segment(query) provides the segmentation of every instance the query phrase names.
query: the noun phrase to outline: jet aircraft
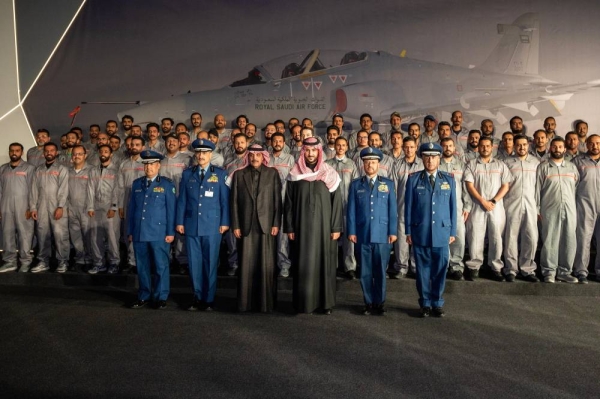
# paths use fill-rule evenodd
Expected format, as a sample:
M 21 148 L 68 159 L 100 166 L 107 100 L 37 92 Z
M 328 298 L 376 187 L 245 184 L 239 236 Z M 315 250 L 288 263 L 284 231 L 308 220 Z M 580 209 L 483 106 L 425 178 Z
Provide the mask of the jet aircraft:
M 377 123 L 387 123 L 392 112 L 400 111 L 404 122 L 421 119 L 428 114 L 434 114 L 438 120 L 449 120 L 452 110 L 462 110 L 465 120 L 489 118 L 501 126 L 516 114 L 527 120 L 559 115 L 567 100 L 579 91 L 600 86 L 600 80 L 566 85 L 546 79 L 538 75 L 539 53 L 539 21 L 535 12 L 520 15 L 512 24 L 497 24 L 497 31 L 502 38 L 483 64 L 467 68 L 397 56 L 383 51 L 350 51 L 314 49 L 282 56 L 256 66 L 249 71 L 247 76 L 223 88 L 179 95 L 166 100 L 142 104 L 118 114 L 120 118 L 127 113 L 134 116 L 136 123 L 145 124 L 168 116 L 178 121 L 188 121 L 191 113 L 198 110 L 208 121 L 219 112 L 232 122 L 240 114 L 248 115 L 253 123 L 261 127 L 272 120 L 309 117 L 320 131 L 330 123 L 333 114 L 342 113 L 347 123 L 356 124 L 361 114 L 369 113 Z

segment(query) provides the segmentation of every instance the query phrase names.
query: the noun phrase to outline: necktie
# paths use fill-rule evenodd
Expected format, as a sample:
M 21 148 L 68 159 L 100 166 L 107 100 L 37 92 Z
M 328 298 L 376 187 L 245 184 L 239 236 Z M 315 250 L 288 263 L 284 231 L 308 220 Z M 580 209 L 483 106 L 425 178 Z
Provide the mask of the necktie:
M 372 191 L 374 186 L 374 184 L 373 179 L 369 179 L 369 184 L 371 192 Z
M 201 168 L 200 179 L 202 182 L 205 176 L 205 171 L 206 170 L 202 169 Z
M 150 187 L 150 186 L 152 182 L 151 180 L 147 179 L 147 188 Z
M 435 184 L 435 179 L 432 173 L 430 176 L 429 174 L 429 180 L 432 188 L 434 188 Z

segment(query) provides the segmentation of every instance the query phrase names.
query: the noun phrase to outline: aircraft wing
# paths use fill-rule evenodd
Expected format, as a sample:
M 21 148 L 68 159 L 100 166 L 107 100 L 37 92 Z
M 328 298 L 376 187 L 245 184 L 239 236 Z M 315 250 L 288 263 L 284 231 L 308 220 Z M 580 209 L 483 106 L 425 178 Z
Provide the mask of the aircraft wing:
M 456 109 L 462 109 L 466 113 L 496 120 L 503 125 L 507 120 L 502 111 L 514 110 L 513 115 L 517 110 L 520 116 L 528 119 L 533 118 L 540 114 L 560 114 L 566 103 L 574 94 L 593 88 L 600 87 L 600 80 L 588 81 L 590 82 L 562 85 L 547 81 L 532 82 L 520 89 L 514 90 L 491 88 L 478 88 L 461 96 L 458 101 L 449 101 L 443 104 L 437 103 L 431 107 L 420 105 L 416 107 L 406 104 L 400 104 L 382 112 L 382 116 L 390 114 L 394 109 L 401 112 L 405 120 L 422 117 L 427 114 L 447 112 Z

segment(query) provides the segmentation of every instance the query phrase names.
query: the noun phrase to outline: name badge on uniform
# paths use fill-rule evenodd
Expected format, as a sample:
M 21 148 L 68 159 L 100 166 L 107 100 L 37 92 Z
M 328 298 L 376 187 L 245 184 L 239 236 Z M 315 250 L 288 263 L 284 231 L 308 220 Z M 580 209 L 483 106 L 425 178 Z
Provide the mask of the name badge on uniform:
M 441 189 L 444 190 L 450 190 L 450 186 L 449 183 L 445 182 L 441 184 Z
M 212 191 L 206 191 L 205 193 L 205 197 L 212 197 L 214 196 L 214 192 Z

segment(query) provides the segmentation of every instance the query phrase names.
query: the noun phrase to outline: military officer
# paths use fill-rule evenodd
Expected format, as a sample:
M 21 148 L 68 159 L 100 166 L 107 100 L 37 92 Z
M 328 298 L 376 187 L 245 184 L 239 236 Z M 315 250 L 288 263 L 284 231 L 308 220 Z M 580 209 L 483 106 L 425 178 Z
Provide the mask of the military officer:
M 144 168 L 145 176 L 134 180 L 128 206 L 128 228 L 127 232 L 128 238 L 133 244 L 137 267 L 139 284 L 138 299 L 130 307 L 134 309 L 141 308 L 147 304 L 151 297 L 157 309 L 165 309 L 169 291 L 169 260 L 170 244 L 174 241 L 175 231 L 175 219 L 176 191 L 173 182 L 169 179 L 159 175 L 160 161 L 164 158 L 162 154 L 147 149 L 140 154 Z M 154 267 L 154 277 L 150 274 Z
M 189 264 L 189 272 L 194 294 L 193 303 L 187 309 L 193 311 L 200 309 L 212 310 L 216 288 L 220 245 L 222 236 L 229 228 L 230 223 L 229 206 L 229 189 L 226 185 L 227 174 L 225 170 L 210 164 L 211 155 L 216 146 L 209 140 L 197 139 L 191 144 L 196 153 L 197 165 L 184 171 L 181 179 L 177 206 L 176 229 L 179 234 L 185 235 Z
M 406 187 L 405 200 L 405 230 L 407 241 L 414 249 L 416 265 L 416 281 L 422 317 L 428 317 L 433 310 L 433 315 L 437 317 L 443 317 L 445 313 L 443 309 L 444 301 L 442 297 L 445 285 L 446 271 L 449 260 L 449 245 L 454 242 L 457 232 L 457 219 L 456 190 L 454 178 L 450 174 L 438 170 L 442 147 L 436 143 L 423 143 L 420 148 L 423 159 L 424 170 L 409 176 Z
M 374 312 L 382 315 L 385 311 L 384 305 L 386 296 L 386 270 L 389 260 L 393 243 L 397 238 L 397 206 L 394 181 L 378 175 L 379 162 L 383 157 L 383 153 L 377 148 L 368 147 L 362 150 L 360 155 L 364 165 L 365 176 L 353 180 L 348 193 L 347 216 L 347 229 L 348 239 L 355 244 L 355 256 L 360 259 L 361 269 L 360 279 L 364 297 L 365 307 L 363 314 L 368 315 Z

